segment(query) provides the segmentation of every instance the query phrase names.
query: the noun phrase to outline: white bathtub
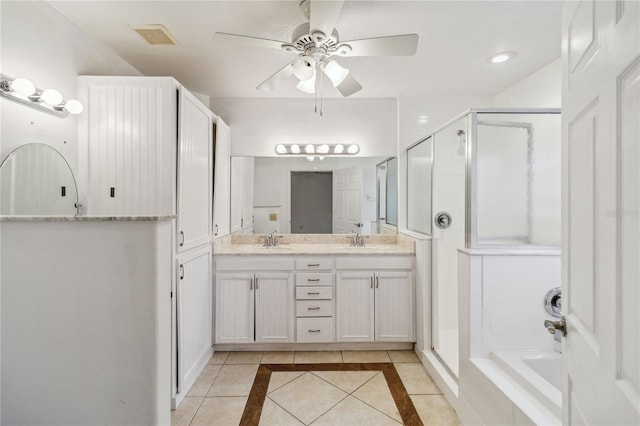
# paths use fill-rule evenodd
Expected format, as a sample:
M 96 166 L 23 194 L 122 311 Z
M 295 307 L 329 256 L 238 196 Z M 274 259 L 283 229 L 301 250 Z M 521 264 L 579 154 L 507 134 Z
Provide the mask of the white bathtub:
M 562 363 L 561 354 L 554 352 L 528 351 L 508 351 L 495 351 L 489 357 L 514 380 L 526 393 L 530 395 L 542 406 L 548 410 L 557 418 L 562 419 L 561 373 Z

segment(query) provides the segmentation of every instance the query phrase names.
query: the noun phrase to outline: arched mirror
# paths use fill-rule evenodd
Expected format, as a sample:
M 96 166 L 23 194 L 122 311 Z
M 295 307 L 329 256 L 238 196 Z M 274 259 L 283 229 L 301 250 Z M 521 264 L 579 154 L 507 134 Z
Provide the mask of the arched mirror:
M 1 215 L 44 215 L 48 216 L 71 215 L 77 215 L 78 193 L 75 178 L 71 169 L 65 158 L 56 150 L 49 145 L 38 143 L 21 145 L 9 154 L 0 166 L 0 187 L 1 191 L 0 210 Z

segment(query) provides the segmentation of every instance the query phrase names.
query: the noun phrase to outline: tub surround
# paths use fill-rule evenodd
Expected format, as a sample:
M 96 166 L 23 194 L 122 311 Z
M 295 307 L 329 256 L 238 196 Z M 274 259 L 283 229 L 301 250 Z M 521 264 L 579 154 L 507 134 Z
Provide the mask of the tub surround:
M 235 234 L 213 241 L 214 254 L 219 255 L 332 255 L 340 254 L 367 255 L 402 255 L 413 256 L 415 252 L 415 244 L 413 240 L 407 237 L 399 235 L 371 235 L 365 236 L 365 246 L 361 247 L 355 246 L 350 246 L 351 236 L 342 234 L 284 234 L 279 241 L 279 245 L 275 247 L 263 247 L 264 235 L 256 234 Z

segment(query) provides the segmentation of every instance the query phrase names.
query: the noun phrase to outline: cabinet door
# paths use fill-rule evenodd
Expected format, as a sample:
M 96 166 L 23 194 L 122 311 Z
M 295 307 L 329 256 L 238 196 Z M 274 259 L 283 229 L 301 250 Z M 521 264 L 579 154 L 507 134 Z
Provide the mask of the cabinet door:
M 182 391 L 189 388 L 195 381 L 200 373 L 199 367 L 206 363 L 206 359 L 212 346 L 212 310 L 211 251 L 209 247 L 192 253 L 188 257 L 178 258 L 179 263 L 177 286 L 177 323 L 178 331 L 177 335 L 178 353 L 178 388 Z
M 374 303 L 373 274 L 368 272 L 343 272 L 337 274 L 337 315 L 338 341 L 351 342 L 374 341 Z
M 413 341 L 414 296 L 413 277 L 412 273 L 407 271 L 394 271 L 392 272 L 376 272 L 375 277 L 375 333 L 376 341 L 391 341 L 395 342 L 406 341 Z
M 212 158 L 212 124 L 210 112 L 201 102 L 185 89 L 180 89 L 178 140 L 178 234 L 177 238 L 179 251 L 187 250 L 210 241 L 212 198 L 211 164 Z
M 261 342 L 293 342 L 294 316 L 293 273 L 256 273 L 255 278 L 256 316 L 256 341 Z
M 248 343 L 253 341 L 254 325 L 254 279 L 252 273 L 217 273 L 216 278 L 216 343 Z
M 230 224 L 230 128 L 218 117 L 216 125 L 215 158 L 214 185 L 214 206 L 213 204 L 214 227 L 213 231 L 215 237 L 221 237 L 229 234 Z
M 86 213 L 92 215 L 176 215 L 176 138 L 177 114 L 176 83 L 174 79 L 166 77 L 118 77 L 84 76 L 79 78 L 79 92 L 81 100 L 86 107 L 86 113 L 79 116 L 79 141 L 78 146 L 80 199 L 86 199 Z

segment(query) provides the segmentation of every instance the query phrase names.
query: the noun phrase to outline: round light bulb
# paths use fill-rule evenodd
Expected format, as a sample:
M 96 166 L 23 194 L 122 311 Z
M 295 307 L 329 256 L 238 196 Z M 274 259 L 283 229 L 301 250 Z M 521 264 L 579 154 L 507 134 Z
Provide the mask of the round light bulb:
M 359 146 L 355 144 L 353 144 L 349 146 L 347 152 L 350 154 L 356 154 L 359 150 Z
M 46 89 L 41 93 L 40 98 L 41 101 L 50 105 L 54 106 L 58 105 L 62 103 L 63 99 L 62 95 L 57 91 L 53 89 Z
M 344 146 L 340 144 L 337 144 L 334 148 L 334 153 L 337 154 L 341 154 L 344 150 Z
M 284 145 L 280 144 L 279 144 L 277 145 L 276 145 L 275 149 L 278 154 L 285 154 L 287 151 L 286 147 Z
M 306 81 L 312 79 L 314 75 L 315 64 L 315 60 L 310 57 L 303 57 L 295 62 L 293 66 L 293 72 L 296 77 L 301 81 Z
M 299 154 L 300 152 L 300 147 L 296 144 L 294 144 L 290 146 L 291 153 L 295 154 Z
M 314 145 L 310 144 L 307 144 L 305 148 L 305 152 L 308 154 L 313 154 L 315 152 L 315 148 Z
M 22 78 L 17 78 L 10 83 L 10 88 L 15 92 L 21 95 L 27 96 L 31 96 L 36 92 L 36 88 L 34 84 L 30 81 L 26 79 Z
M 318 147 L 318 153 L 325 154 L 329 153 L 329 146 L 326 144 L 322 144 L 322 145 Z
M 65 102 L 64 107 L 67 111 L 71 114 L 77 115 L 83 112 L 84 109 L 82 103 L 77 100 L 72 99 Z

